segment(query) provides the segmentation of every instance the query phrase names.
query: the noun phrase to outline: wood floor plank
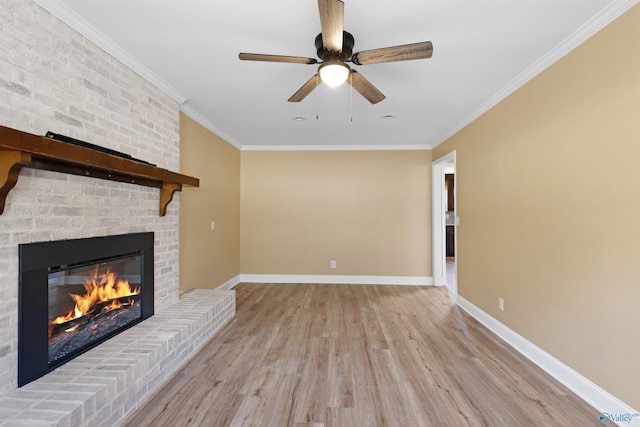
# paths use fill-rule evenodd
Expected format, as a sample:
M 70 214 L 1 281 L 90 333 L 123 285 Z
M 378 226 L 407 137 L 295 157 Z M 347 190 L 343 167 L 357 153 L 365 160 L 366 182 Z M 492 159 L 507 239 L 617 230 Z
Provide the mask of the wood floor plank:
M 144 406 L 127 421 L 127 426 L 263 426 L 267 427 L 436 426 L 534 426 L 599 425 L 596 411 L 451 303 L 444 288 L 407 286 L 268 284 L 242 284 L 236 287 L 237 314 L 215 337 Z
M 356 426 L 358 426 L 358 420 L 356 416 L 355 408 L 335 408 L 331 407 L 327 408 L 327 412 L 325 426 L 328 427 Z
M 311 422 L 324 423 L 327 405 L 326 392 L 327 369 L 329 356 L 329 338 L 321 337 L 309 337 L 307 343 L 308 352 L 303 358 L 304 362 L 300 365 L 298 393 L 296 400 L 297 405 L 294 409 L 294 421 L 301 423 L 307 423 Z
M 348 341 L 345 333 L 342 336 L 330 340 L 330 348 L 328 364 L 326 375 L 327 375 L 326 391 L 327 393 L 327 408 L 354 408 L 352 365 L 351 352 L 348 347 Z
M 282 375 L 279 379 L 272 397 L 267 411 L 267 415 L 263 421 L 263 425 L 268 427 L 273 426 L 288 426 L 295 425 L 294 416 L 294 410 L 298 405 L 297 400 L 299 395 L 298 391 L 302 384 L 298 375 Z
M 262 426 L 264 422 L 270 414 L 268 411 L 269 404 L 277 385 L 280 374 L 279 368 L 267 367 L 263 367 L 254 372 L 255 375 L 251 384 L 249 392 L 243 399 L 229 425 L 235 427 Z

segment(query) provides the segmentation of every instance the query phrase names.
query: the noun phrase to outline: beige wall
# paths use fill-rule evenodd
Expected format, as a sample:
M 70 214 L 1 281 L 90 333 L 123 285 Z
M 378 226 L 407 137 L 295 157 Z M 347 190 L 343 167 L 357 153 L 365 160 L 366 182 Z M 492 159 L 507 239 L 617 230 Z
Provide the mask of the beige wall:
M 468 300 L 634 408 L 640 408 L 640 5 L 631 10 L 433 151 L 435 159 L 455 149 L 457 153 L 457 197 L 460 220 L 458 240 L 459 293 Z M 497 311 L 498 296 L 505 299 L 505 312 Z
M 430 190 L 431 151 L 344 151 L 262 152 L 242 151 L 241 271 L 246 274 L 349 275 L 411 276 L 431 276 Z M 336 269 L 329 269 L 331 259 L 338 261 Z
M 182 113 L 180 119 L 181 157 L 180 172 L 200 179 L 200 188 L 183 187 L 180 198 L 180 286 L 183 291 L 195 288 L 214 288 L 237 276 L 240 272 L 240 151 L 202 126 Z M 215 230 L 211 230 L 211 220 L 215 220 Z

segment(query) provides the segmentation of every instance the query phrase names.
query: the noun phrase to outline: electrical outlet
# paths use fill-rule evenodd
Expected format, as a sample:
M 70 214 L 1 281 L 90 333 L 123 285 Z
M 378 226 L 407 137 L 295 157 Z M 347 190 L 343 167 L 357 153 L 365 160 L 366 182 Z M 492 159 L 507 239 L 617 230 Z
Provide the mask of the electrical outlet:
M 331 269 L 335 269 L 336 267 L 336 260 L 331 260 L 330 263 L 330 267 Z
M 214 230 L 215 228 L 215 221 L 213 220 L 211 220 L 211 230 Z
M 503 298 L 499 297 L 498 299 L 498 303 L 499 309 L 500 311 L 504 312 L 504 302 Z

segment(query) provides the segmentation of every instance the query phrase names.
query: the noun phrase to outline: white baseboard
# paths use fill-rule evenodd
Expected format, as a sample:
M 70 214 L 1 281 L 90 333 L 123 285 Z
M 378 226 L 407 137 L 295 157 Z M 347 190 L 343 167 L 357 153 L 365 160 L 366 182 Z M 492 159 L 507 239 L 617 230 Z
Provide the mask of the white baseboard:
M 615 397 L 574 370 L 524 338 L 459 295 L 457 299 L 457 305 L 481 323 L 515 349 L 549 374 L 572 391 L 604 416 L 610 415 L 610 422 L 622 425 L 640 425 L 640 413 Z M 620 421 L 615 416 L 628 415 L 632 416 L 630 422 Z
M 240 282 L 253 283 L 308 283 L 335 284 L 360 284 L 383 285 L 415 285 L 420 286 L 429 285 L 433 285 L 433 281 L 431 277 L 424 276 L 369 276 L 347 275 L 297 275 L 275 274 L 240 274 Z
M 223 290 L 228 290 L 232 289 L 237 285 L 240 283 L 240 276 L 242 275 L 237 275 L 226 282 L 218 286 L 216 289 Z

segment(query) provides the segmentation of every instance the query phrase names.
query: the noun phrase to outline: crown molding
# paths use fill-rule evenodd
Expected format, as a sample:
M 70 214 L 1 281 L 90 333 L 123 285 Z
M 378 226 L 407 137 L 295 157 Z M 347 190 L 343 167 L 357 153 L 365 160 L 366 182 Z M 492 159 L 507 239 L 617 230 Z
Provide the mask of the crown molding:
M 437 143 L 431 144 L 434 148 L 441 144 L 521 87 L 529 81 L 552 65 L 636 4 L 640 0 L 614 0 L 590 20 L 576 30 L 563 41 L 503 87 L 492 95 L 447 133 L 436 139 Z
M 418 144 L 414 145 L 289 145 L 245 145 L 241 147 L 242 151 L 406 151 L 419 150 L 417 151 L 431 150 L 432 146 L 428 144 Z
M 216 126 L 197 111 L 192 107 L 187 104 L 182 104 L 180 108 L 182 112 L 189 116 L 207 129 L 221 138 L 231 145 L 240 150 L 244 148 L 239 142 Z
M 182 104 L 188 99 L 171 85 L 153 72 L 131 55 L 120 47 L 59 0 L 33 0 L 40 6 L 77 32 L 95 44 L 107 53 L 119 61 L 180 104 Z

